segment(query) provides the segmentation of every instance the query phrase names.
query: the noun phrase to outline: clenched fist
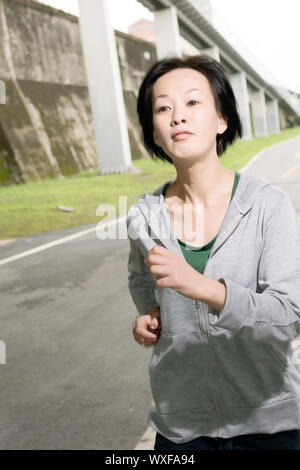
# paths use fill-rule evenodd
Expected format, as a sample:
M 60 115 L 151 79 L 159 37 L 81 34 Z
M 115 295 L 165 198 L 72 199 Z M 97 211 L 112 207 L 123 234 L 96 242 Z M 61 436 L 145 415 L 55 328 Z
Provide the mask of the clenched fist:
M 147 314 L 138 316 L 132 325 L 132 329 L 133 335 L 136 341 L 141 345 L 147 347 L 157 344 L 160 334 L 161 327 L 160 314 L 160 307 L 153 307 L 147 311 Z

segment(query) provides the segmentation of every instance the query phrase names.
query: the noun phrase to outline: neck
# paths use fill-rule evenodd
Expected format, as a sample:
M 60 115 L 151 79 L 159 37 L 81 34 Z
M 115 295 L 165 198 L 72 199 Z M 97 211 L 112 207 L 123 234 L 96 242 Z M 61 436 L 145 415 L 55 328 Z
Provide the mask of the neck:
M 228 188 L 232 189 L 235 172 L 227 169 L 222 166 L 219 161 L 219 158 L 216 153 L 214 155 L 202 160 L 188 164 L 186 160 L 176 161 L 174 163 L 177 173 L 176 179 L 172 185 L 172 189 L 170 192 L 178 197 L 182 203 L 187 203 L 194 204 L 201 203 L 207 206 L 214 203 L 221 195 L 228 195 Z

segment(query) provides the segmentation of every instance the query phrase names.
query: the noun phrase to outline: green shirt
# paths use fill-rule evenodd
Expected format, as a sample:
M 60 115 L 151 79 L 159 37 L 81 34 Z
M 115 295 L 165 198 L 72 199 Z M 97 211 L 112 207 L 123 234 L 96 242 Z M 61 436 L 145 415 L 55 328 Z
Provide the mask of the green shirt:
M 196 248 L 183 242 L 183 241 L 177 239 L 186 260 L 193 268 L 202 273 L 204 269 L 206 262 L 209 256 L 210 252 L 217 237 L 217 236 L 208 243 L 200 248 Z M 240 175 L 236 170 L 233 188 L 230 201 L 231 201 L 234 195 L 240 176 Z M 167 182 L 164 187 L 162 193 L 165 199 L 167 187 L 171 183 Z

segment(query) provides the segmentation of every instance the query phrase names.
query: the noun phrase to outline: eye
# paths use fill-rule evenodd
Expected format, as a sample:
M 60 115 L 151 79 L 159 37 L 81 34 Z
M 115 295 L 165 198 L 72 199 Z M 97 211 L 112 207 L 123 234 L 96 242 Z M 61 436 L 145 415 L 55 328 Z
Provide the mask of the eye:
M 188 104 L 191 103 L 198 103 L 199 105 L 199 102 L 195 100 L 190 100 L 189 99 Z M 168 106 L 163 106 L 159 108 L 158 111 L 159 112 L 161 112 L 164 108 L 168 108 Z
M 159 112 L 163 109 L 167 107 L 168 106 L 163 106 L 159 108 L 158 111 Z

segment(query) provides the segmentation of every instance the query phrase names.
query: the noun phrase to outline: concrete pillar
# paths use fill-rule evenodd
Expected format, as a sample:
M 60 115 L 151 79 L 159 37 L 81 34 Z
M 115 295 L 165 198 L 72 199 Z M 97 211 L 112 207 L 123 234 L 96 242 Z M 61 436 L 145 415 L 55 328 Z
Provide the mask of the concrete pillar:
M 252 109 L 253 121 L 254 129 L 254 133 L 256 137 L 260 137 L 267 136 L 268 134 L 267 118 L 267 114 L 265 98 L 264 89 L 259 90 L 251 93 L 250 98 Z
M 168 56 L 175 56 L 182 57 L 180 37 L 177 16 L 176 7 L 172 6 L 161 10 L 154 11 L 155 22 L 154 23 L 155 27 L 156 45 L 157 58 L 160 59 L 164 58 Z
M 220 58 L 219 49 L 217 46 L 212 46 L 212 47 L 204 49 L 201 49 L 200 52 L 202 54 L 206 54 L 208 55 L 217 61 L 220 62 Z
M 127 126 L 126 114 L 122 90 L 122 86 L 114 33 L 109 12 L 108 0 L 78 0 L 80 14 L 79 19 L 81 38 L 91 105 L 100 167 L 100 174 L 113 173 L 134 172 L 138 171 L 132 164 Z
M 6 85 L 4 81 L 2 80 L 0 80 L 0 104 L 6 104 Z
M 275 100 L 268 101 L 267 104 L 267 111 L 268 127 L 269 134 L 280 133 L 280 128 L 279 111 L 278 100 L 274 99 Z
M 249 101 L 248 90 L 247 86 L 246 75 L 244 71 L 235 74 L 229 75 L 229 80 L 231 85 L 233 89 L 236 100 L 240 118 L 242 123 L 242 140 L 251 140 L 252 138 L 251 120 L 250 118 Z
M 284 111 L 280 108 L 279 109 L 279 113 L 280 127 L 281 129 L 285 129 L 287 126 L 286 119 Z

